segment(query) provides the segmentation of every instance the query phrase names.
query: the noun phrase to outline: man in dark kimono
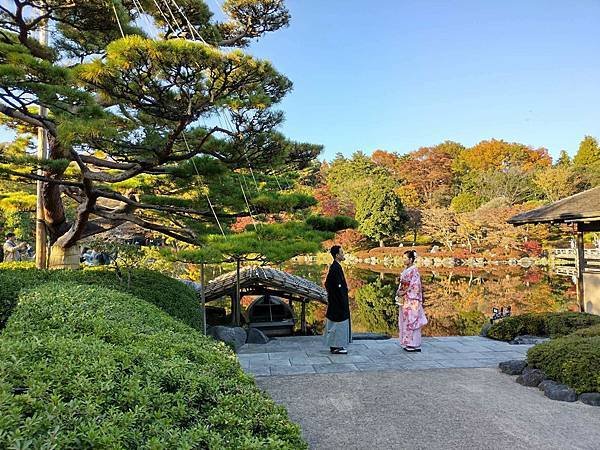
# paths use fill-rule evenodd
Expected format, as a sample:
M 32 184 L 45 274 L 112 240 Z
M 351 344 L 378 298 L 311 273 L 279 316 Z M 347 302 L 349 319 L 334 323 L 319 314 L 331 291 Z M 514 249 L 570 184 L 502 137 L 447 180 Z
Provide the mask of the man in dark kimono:
M 343 251 L 340 246 L 336 245 L 331 248 L 330 252 L 334 260 L 329 269 L 325 283 L 325 285 L 328 295 L 328 303 L 326 315 L 327 321 L 324 335 L 326 343 L 329 347 L 332 354 L 347 354 L 346 346 L 351 342 L 351 335 L 350 314 L 348 292 L 348 288 L 340 262 L 345 260 Z

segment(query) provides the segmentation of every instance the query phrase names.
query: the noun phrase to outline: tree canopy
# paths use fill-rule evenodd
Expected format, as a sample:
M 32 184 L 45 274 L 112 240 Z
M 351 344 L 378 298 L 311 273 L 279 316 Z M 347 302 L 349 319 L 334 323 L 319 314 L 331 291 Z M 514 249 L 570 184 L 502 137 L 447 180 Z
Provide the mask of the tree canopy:
M 40 163 L 30 155 L 15 155 L 4 150 L 0 154 L 0 173 L 5 180 L 43 180 L 44 217 L 51 243 L 66 249 L 81 239 L 129 222 L 188 243 L 199 243 L 203 234 L 215 228 L 216 217 L 225 222 L 241 217 L 282 208 L 307 207 L 309 199 L 280 192 L 287 173 L 308 166 L 321 150 L 320 146 L 287 140 L 277 129 L 284 115 L 274 108 L 291 89 L 293 83 L 277 71 L 270 62 L 257 59 L 241 51 L 252 40 L 287 26 L 291 16 L 280 0 L 226 0 L 222 7 L 228 19 L 222 22 L 215 20 L 204 0 L 180 0 L 171 12 L 151 0 L 100 0 L 38 1 L 14 0 L 0 7 L 0 111 L 4 125 L 21 135 L 40 127 L 48 134 L 48 160 Z M 47 46 L 36 42 L 36 33 L 48 23 L 53 33 Z

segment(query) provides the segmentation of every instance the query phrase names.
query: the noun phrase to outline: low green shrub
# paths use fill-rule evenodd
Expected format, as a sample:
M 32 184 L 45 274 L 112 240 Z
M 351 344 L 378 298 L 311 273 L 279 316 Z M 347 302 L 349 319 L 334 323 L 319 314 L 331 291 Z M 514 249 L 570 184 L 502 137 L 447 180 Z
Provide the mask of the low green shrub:
M 541 369 L 547 377 L 570 386 L 579 393 L 586 392 L 600 392 L 600 336 L 588 337 L 572 336 L 558 338 L 535 346 L 529 349 L 527 356 L 528 365 Z M 584 332 L 583 329 L 576 333 Z
M 243 373 L 233 353 L 223 345 L 203 336 L 199 332 L 171 317 L 155 306 L 129 294 L 104 287 L 60 281 L 48 283 L 20 293 L 18 305 L 0 336 L 0 448 L 108 448 L 169 449 L 173 448 L 298 449 L 306 448 L 297 426 L 290 422 L 284 409 L 276 405 L 256 388 L 252 379 Z
M 352 229 L 357 227 L 357 221 L 351 217 L 347 216 L 336 216 L 332 217 L 311 215 L 306 219 L 306 223 L 313 228 L 320 231 L 327 231 L 334 232 L 347 229 Z
M 525 314 L 521 315 L 508 317 L 494 323 L 488 331 L 487 336 L 494 339 L 506 341 L 509 341 L 520 335 L 530 335 L 543 336 L 546 332 L 544 317 L 539 314 Z
M 175 318 L 182 321 L 196 329 L 202 329 L 202 317 L 196 293 L 185 284 L 156 272 L 143 269 L 133 270 L 130 284 L 119 281 L 113 269 L 105 267 L 95 268 L 89 268 L 82 270 L 59 270 L 53 271 L 37 270 L 30 264 L 18 264 L 0 264 L 0 329 L 2 329 L 15 305 L 20 291 L 25 288 L 30 288 L 51 281 L 75 282 L 81 284 L 107 287 L 122 292 L 130 293 L 137 297 L 154 304 Z
M 566 312 L 564 313 L 559 313 L 549 314 L 547 318 L 547 334 L 552 337 L 569 335 L 576 330 L 589 327 L 593 325 L 600 324 L 600 316 L 588 313 Z
M 600 316 L 586 313 L 566 312 L 560 312 L 558 313 L 532 313 L 509 317 L 503 319 L 495 323 L 488 331 L 487 336 L 494 339 L 509 341 L 520 335 L 552 336 L 550 337 L 564 336 L 570 334 L 576 330 L 589 327 L 596 324 L 600 324 Z
M 42 282 L 47 281 L 47 273 L 42 271 L 35 270 L 34 265 L 29 263 L 0 263 L 0 330 L 3 328 L 16 304 L 19 293 L 23 288 L 35 286 Z
M 587 328 L 582 328 L 577 330 L 571 334 L 572 336 L 587 337 L 593 337 L 600 336 L 600 324 L 597 324 Z

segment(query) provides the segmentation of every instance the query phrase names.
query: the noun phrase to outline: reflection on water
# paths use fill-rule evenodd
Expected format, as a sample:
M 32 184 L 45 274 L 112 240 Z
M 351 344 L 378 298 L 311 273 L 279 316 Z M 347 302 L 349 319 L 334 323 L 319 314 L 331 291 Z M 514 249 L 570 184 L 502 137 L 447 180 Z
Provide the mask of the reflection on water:
M 450 269 L 420 269 L 424 288 L 425 309 L 430 323 L 423 329 L 423 334 L 433 336 L 478 334 L 482 326 L 492 314 L 492 307 L 511 306 L 513 314 L 549 311 L 576 310 L 575 291 L 570 279 L 549 274 L 545 269 L 536 268 L 526 269 L 518 267 L 495 267 L 493 271 L 476 270 L 461 267 Z M 400 271 L 376 272 L 364 267 L 344 267 L 350 291 L 353 332 L 378 332 L 396 336 L 398 309 L 394 302 L 394 294 L 397 287 L 395 280 Z M 328 267 L 323 265 L 302 265 L 292 264 L 287 266 L 286 270 L 322 285 Z M 321 334 L 323 328 L 325 307 L 312 301 L 307 309 L 307 320 L 310 331 Z M 299 304 L 296 313 L 299 318 Z

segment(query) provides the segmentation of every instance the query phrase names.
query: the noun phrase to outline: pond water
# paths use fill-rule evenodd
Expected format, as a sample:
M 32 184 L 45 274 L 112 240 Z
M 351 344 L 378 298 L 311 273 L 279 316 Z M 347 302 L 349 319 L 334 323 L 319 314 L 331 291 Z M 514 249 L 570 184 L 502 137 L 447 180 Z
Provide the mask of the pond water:
M 420 268 L 424 290 L 425 310 L 429 321 L 422 334 L 430 336 L 476 335 L 492 315 L 492 308 L 510 306 L 513 314 L 553 311 L 577 310 L 575 287 L 570 278 L 552 274 L 548 269 L 536 267 L 526 269 L 519 266 L 500 265 L 484 269 L 475 269 L 467 267 L 441 268 Z M 353 332 L 368 332 L 385 333 L 391 336 L 398 336 L 397 322 L 398 308 L 393 300 L 397 286 L 395 281 L 401 269 L 383 269 L 377 272 L 370 265 L 344 266 L 344 270 L 350 290 L 350 303 Z M 289 263 L 280 268 L 296 275 L 304 277 L 322 286 L 329 266 L 322 264 L 307 264 Z M 325 306 L 316 302 L 310 302 L 307 307 L 307 323 L 310 334 L 321 334 L 324 327 Z M 231 269 L 219 267 L 216 271 L 209 271 L 208 280 Z M 210 303 L 230 310 L 229 300 Z M 301 304 L 294 302 L 295 315 L 300 318 Z M 246 307 L 251 302 L 251 298 L 245 298 L 243 302 Z
M 553 275 L 549 270 L 535 267 L 527 269 L 517 266 L 497 266 L 485 271 L 462 267 L 447 269 L 420 268 L 424 289 L 425 309 L 429 322 L 422 334 L 432 336 L 465 335 L 479 334 L 482 326 L 492 316 L 492 308 L 510 306 L 513 314 L 552 311 L 577 310 L 575 287 L 568 277 Z M 345 272 L 350 291 L 352 326 L 354 332 L 376 332 L 398 336 L 397 324 L 398 309 L 394 301 L 397 277 L 401 270 L 374 271 L 368 266 L 345 267 Z M 322 285 L 327 272 L 327 266 L 289 264 L 284 269 Z M 323 305 L 311 302 L 307 310 L 307 322 L 312 333 L 321 333 L 323 329 L 325 309 Z M 297 313 L 300 318 L 300 306 L 296 305 Z

